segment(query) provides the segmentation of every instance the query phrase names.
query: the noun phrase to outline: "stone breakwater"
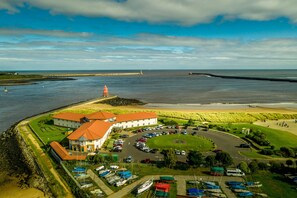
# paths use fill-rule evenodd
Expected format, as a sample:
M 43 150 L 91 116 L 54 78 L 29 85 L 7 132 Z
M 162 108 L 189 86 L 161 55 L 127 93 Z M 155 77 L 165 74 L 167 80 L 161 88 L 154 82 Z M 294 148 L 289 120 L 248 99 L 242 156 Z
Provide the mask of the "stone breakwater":
M 1 162 L 0 171 L 10 176 L 18 178 L 18 183 L 20 188 L 26 188 L 31 187 L 36 188 L 44 192 L 47 197 L 53 197 L 51 192 L 49 190 L 48 184 L 44 176 L 44 175 L 39 166 L 31 148 L 28 146 L 23 138 L 16 128 L 19 123 L 12 126 L 6 131 L 1 135 L 0 142 L 0 160 Z
M 81 77 L 98 76 L 123 76 L 138 75 L 142 75 L 142 73 L 140 72 L 127 72 L 123 73 L 80 73 L 76 74 L 74 73 L 70 74 L 72 73 L 64 74 L 50 74 L 44 76 L 53 77 Z
M 273 78 L 257 77 L 253 77 L 237 76 L 222 75 L 218 75 L 209 73 L 189 73 L 189 75 L 193 75 L 204 76 L 213 77 L 229 79 L 236 79 L 253 80 L 270 81 L 287 82 L 291 82 L 296 83 L 297 81 L 297 80 L 293 79 L 277 78 Z

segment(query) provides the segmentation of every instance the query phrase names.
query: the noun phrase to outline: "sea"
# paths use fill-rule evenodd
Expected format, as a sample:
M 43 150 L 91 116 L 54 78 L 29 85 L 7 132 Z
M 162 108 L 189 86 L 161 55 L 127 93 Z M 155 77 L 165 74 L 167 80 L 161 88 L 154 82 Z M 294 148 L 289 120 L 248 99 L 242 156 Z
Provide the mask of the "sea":
M 297 83 L 236 79 L 226 79 L 213 77 L 189 75 L 189 72 L 202 72 L 223 75 L 275 78 L 292 79 L 297 79 L 297 70 L 193 70 L 189 71 L 185 70 L 143 70 L 143 75 L 125 76 L 102 76 L 74 77 L 75 80 L 59 81 L 44 81 L 29 85 L 7 86 L 8 92 L 4 93 L 5 86 L 0 87 L 0 134 L 16 122 L 27 117 L 70 104 L 78 102 L 97 98 L 102 96 L 103 86 L 107 85 L 110 94 L 126 98 L 135 98 L 147 103 L 152 106 L 155 104 L 167 106 L 186 105 L 227 104 L 268 104 L 296 105 L 297 99 Z M 15 71 L 20 73 L 41 74 L 92 73 L 101 73 L 140 72 L 138 71 L 98 71 L 94 70 L 92 71 Z

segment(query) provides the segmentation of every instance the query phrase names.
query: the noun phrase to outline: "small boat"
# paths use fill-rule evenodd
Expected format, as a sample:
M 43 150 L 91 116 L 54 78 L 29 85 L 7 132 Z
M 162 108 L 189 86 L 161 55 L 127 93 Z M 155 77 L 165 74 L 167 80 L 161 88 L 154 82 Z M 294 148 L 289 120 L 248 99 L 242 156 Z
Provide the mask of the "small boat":
M 220 189 L 220 186 L 214 185 L 206 185 L 206 188 L 209 189 Z
M 137 189 L 137 194 L 139 194 L 149 189 L 153 184 L 153 180 L 151 179 L 149 180 L 148 180 L 141 184 Z
M 246 186 L 240 185 L 233 185 L 232 184 L 231 189 L 246 189 Z
M 229 185 L 243 185 L 244 183 L 245 182 L 231 181 L 227 181 L 226 184 Z
M 216 197 L 226 198 L 227 196 L 225 194 L 219 193 L 210 193 L 211 196 Z
M 205 182 L 204 183 L 204 184 L 209 185 L 216 186 L 216 183 L 207 181 Z
M 98 175 L 101 177 L 103 177 L 110 173 L 110 170 L 107 170 L 101 174 Z
M 233 189 L 233 192 L 239 193 L 244 192 L 249 192 L 249 190 L 241 189 Z
M 123 179 L 119 181 L 116 183 L 117 188 L 118 187 L 123 185 L 128 181 L 124 179 Z
M 222 193 L 222 190 L 220 189 L 204 189 L 204 191 L 215 193 Z
M 257 196 L 266 197 L 268 197 L 268 195 L 263 193 L 256 193 Z
M 99 171 L 99 175 L 107 171 L 108 171 L 108 169 L 104 169 L 104 170 Z
M 6 93 L 8 93 L 8 90 L 5 86 L 3 91 Z
M 251 197 L 255 195 L 251 192 L 249 191 L 247 192 L 243 192 L 238 194 L 240 198 L 241 197 Z

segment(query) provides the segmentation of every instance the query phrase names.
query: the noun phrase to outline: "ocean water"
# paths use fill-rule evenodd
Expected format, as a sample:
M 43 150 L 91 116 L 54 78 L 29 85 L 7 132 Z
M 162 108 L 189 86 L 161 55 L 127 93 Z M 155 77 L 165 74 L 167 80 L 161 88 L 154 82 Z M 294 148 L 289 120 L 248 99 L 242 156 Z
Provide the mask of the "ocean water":
M 72 103 L 95 98 L 102 96 L 103 87 L 106 83 L 111 94 L 122 97 L 139 99 L 147 103 L 184 104 L 200 104 L 223 103 L 239 104 L 260 103 L 295 103 L 297 98 L 297 83 L 249 80 L 231 79 L 225 79 L 201 76 L 191 76 L 187 74 L 190 72 L 208 72 L 213 74 L 262 77 L 284 78 L 297 79 L 297 70 L 249 70 L 193 71 L 186 71 L 182 70 L 176 71 L 166 71 L 143 71 L 145 75 L 139 76 L 109 76 L 87 77 L 75 77 L 76 80 L 66 81 L 46 81 L 31 85 L 13 86 L 7 87 L 10 92 L 6 93 L 3 92 L 4 87 L 0 87 L 0 133 L 17 121 L 29 116 Z M 24 73 L 75 73 L 112 72 L 122 72 L 119 71 L 28 71 Z

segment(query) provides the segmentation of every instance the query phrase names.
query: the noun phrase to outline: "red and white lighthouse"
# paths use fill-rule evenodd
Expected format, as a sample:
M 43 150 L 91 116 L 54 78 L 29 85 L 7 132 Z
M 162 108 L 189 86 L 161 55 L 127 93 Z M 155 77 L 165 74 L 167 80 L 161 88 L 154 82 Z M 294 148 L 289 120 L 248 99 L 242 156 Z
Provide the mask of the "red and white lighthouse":
M 105 84 L 103 91 L 103 97 L 108 97 L 108 89 L 106 85 Z

